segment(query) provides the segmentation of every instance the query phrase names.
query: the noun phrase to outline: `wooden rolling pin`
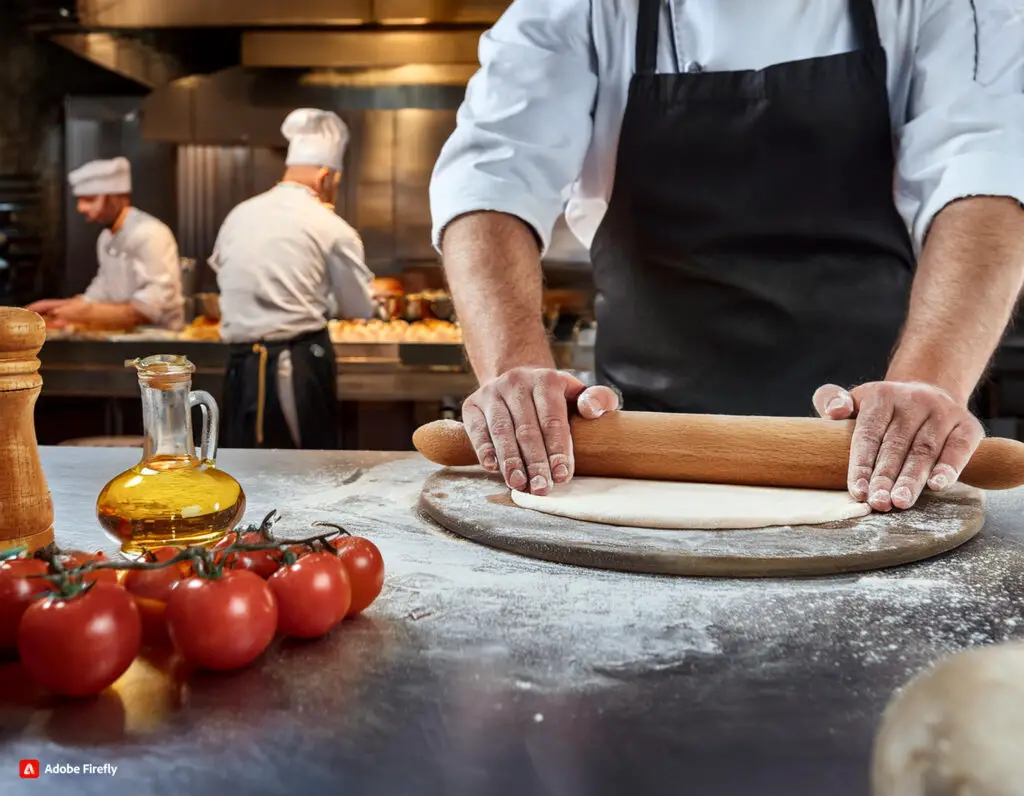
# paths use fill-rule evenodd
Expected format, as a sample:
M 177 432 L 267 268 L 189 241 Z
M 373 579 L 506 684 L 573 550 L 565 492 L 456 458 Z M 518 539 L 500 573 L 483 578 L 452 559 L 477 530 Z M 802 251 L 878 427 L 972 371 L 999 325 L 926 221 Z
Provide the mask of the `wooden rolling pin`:
M 53 503 L 40 463 L 34 422 L 34 407 L 42 385 L 37 355 L 46 339 L 45 323 L 38 314 L 21 309 L 0 307 L 0 550 L 23 546 L 33 550 L 53 542 Z
M 576 475 L 823 489 L 845 489 L 854 422 L 819 419 L 646 413 L 618 411 L 595 420 L 571 419 Z M 1006 489 L 1024 485 L 1024 442 L 1001 438 L 985 439 L 959 478 L 962 482 L 984 489 Z M 467 466 L 479 464 L 462 423 L 445 419 L 421 426 L 413 435 L 414 446 L 430 461 L 447 466 Z

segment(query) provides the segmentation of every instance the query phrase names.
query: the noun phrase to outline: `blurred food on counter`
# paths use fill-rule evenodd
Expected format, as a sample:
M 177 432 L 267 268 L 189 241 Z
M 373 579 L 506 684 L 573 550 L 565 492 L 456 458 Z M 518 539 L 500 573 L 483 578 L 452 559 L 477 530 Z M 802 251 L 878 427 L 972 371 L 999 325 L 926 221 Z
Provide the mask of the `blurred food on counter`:
M 204 315 L 199 315 L 187 326 L 181 335 L 183 339 L 191 340 L 220 341 L 220 331 L 219 320 L 215 318 L 210 318 Z
M 371 343 L 398 342 L 405 343 L 420 342 L 461 344 L 461 331 L 457 325 L 448 321 L 429 318 L 424 320 L 410 323 L 403 320 L 382 321 L 378 320 L 353 320 L 331 321 L 329 325 L 332 343 Z

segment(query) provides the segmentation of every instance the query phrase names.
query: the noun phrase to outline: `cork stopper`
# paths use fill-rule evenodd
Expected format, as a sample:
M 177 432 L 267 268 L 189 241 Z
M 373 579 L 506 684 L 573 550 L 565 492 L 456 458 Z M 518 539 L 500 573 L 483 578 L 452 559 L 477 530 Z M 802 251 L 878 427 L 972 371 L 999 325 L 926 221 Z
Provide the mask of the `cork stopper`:
M 34 312 L 14 307 L 0 307 L 0 391 L 26 389 L 38 386 L 42 382 L 37 372 L 41 364 L 37 356 L 46 339 L 46 329 L 44 319 Z

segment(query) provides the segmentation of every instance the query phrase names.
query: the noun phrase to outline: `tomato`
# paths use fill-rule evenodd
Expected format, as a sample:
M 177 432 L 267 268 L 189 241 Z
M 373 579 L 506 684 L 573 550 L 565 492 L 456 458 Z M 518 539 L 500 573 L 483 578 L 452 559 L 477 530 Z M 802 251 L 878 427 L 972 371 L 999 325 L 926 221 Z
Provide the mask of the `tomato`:
M 281 635 L 299 638 L 315 638 L 323 635 L 346 617 L 351 601 L 351 589 L 347 574 L 340 560 L 334 555 L 326 553 L 312 553 L 304 556 L 291 565 L 282 567 L 269 578 L 267 583 L 274 595 L 278 606 L 278 631 Z
M 18 626 L 25 611 L 36 598 L 50 590 L 50 583 L 45 579 L 31 576 L 46 575 L 48 570 L 46 563 L 38 559 L 26 558 L 14 558 L 0 562 L 0 650 L 16 649 Z
M 50 691 L 66 696 L 83 697 L 99 693 L 115 682 L 129 667 L 140 650 L 141 626 L 139 612 L 131 595 L 119 585 L 100 580 L 72 597 L 50 596 L 34 603 L 25 611 L 18 632 L 18 649 L 22 662 L 32 679 Z
M 166 623 L 166 614 L 167 602 L 133 594 L 134 600 L 139 611 L 142 627 L 142 643 L 146 646 L 152 648 L 164 648 L 172 646 Z
M 134 595 L 164 602 L 168 600 L 171 588 L 180 580 L 187 576 L 187 562 L 180 563 L 156 569 L 146 570 L 128 569 L 124 577 L 123 586 Z M 147 553 L 140 561 L 151 563 L 161 563 L 172 559 L 181 551 L 172 547 L 164 547 Z
M 230 670 L 248 665 L 266 650 L 275 635 L 278 617 L 276 601 L 266 582 L 253 572 L 242 570 L 228 570 L 216 579 L 194 577 L 180 582 L 172 589 L 167 605 L 166 616 L 168 631 L 174 644 L 188 662 L 199 667 L 216 670 Z
M 235 570 L 250 570 L 264 579 L 268 578 L 282 566 L 282 555 L 281 551 L 273 549 L 254 551 L 239 551 L 229 554 L 230 558 L 229 567 Z M 267 540 L 259 532 L 249 532 L 242 535 L 240 543 L 252 545 L 268 544 Z M 235 539 L 232 543 L 239 540 Z
M 384 580 L 384 563 L 379 549 L 369 540 L 361 537 L 341 536 L 330 541 L 348 575 L 352 593 L 352 599 L 347 616 L 354 616 L 365 610 L 377 597 L 381 592 Z
M 62 551 L 58 557 L 62 566 L 67 570 L 78 568 L 94 562 L 109 562 L 109 558 L 101 551 L 92 554 L 81 551 Z M 83 583 L 87 583 L 103 581 L 115 585 L 118 581 L 117 571 L 113 569 L 103 569 L 89 573 L 82 578 Z

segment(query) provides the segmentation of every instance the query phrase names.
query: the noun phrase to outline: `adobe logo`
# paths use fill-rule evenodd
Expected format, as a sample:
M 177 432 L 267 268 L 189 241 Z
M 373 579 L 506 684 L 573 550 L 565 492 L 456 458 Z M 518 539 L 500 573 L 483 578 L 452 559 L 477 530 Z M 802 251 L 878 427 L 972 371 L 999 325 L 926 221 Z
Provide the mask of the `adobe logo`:
M 31 778 L 38 778 L 40 773 L 39 760 L 29 760 L 21 760 L 19 764 L 19 771 L 20 777 L 24 779 Z

